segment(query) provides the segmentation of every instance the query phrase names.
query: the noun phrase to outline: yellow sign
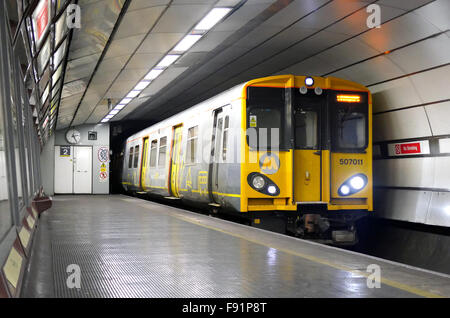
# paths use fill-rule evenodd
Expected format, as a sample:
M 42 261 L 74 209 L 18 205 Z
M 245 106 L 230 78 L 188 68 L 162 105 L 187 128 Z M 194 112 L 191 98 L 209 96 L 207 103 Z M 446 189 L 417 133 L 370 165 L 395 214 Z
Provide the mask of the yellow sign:
M 277 155 L 273 153 L 266 153 L 260 157 L 260 164 L 261 172 L 265 174 L 272 174 L 276 173 L 279 169 L 280 165 L 280 161 Z
M 12 284 L 14 288 L 17 288 L 17 284 L 19 279 L 21 266 L 22 266 L 22 260 L 23 262 L 22 256 L 18 253 L 14 247 L 13 247 L 10 252 L 4 267 L 4 271 L 6 279 Z
M 35 222 L 34 218 L 30 215 L 27 217 L 27 221 L 30 228 L 31 230 L 34 226 Z
M 28 244 L 30 237 L 30 232 L 24 227 L 23 226 L 19 233 L 19 237 L 21 241 L 23 246 L 26 248 L 28 245 Z
M 102 163 L 100 168 L 100 172 L 106 172 L 106 164 L 104 163 Z
M 256 127 L 257 127 L 257 116 L 255 115 L 251 115 L 250 118 L 250 124 L 249 126 L 253 128 Z

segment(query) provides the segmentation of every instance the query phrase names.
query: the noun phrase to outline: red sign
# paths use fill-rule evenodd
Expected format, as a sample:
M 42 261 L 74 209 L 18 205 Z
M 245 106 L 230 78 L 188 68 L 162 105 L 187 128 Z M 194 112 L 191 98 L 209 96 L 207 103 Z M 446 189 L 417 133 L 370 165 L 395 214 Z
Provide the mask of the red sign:
M 48 10 L 48 0 L 46 0 L 40 12 L 38 12 L 38 14 L 36 18 L 36 22 L 38 39 L 39 41 L 46 28 L 48 24 L 49 17 Z
M 395 153 L 398 154 L 412 154 L 421 153 L 421 146 L 420 142 L 415 142 L 417 143 L 396 144 L 395 147 Z

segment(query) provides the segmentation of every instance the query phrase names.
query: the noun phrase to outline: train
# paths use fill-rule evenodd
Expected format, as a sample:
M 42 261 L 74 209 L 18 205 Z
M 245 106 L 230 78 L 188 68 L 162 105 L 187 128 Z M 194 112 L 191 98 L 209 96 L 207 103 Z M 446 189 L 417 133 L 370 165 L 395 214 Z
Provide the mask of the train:
M 122 168 L 120 181 L 126 193 L 176 201 L 180 204 L 209 211 L 212 214 L 234 215 L 243 219 L 251 226 L 333 244 L 355 244 L 358 240 L 355 222 L 373 212 L 372 153 L 372 99 L 369 89 L 358 83 L 333 77 L 279 75 L 254 79 L 238 85 L 128 137 L 121 152 Z

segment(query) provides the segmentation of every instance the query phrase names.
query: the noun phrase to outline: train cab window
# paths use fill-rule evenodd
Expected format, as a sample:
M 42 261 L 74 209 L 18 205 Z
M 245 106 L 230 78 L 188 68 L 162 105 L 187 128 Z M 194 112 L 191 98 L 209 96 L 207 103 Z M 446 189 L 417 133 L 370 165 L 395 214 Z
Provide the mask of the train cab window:
M 196 162 L 197 142 L 198 138 L 197 133 L 198 135 L 198 126 L 195 126 L 188 129 L 187 145 L 186 158 L 186 163 L 188 164 L 192 164 Z
M 165 167 L 166 161 L 166 157 L 167 141 L 167 137 L 163 137 L 161 138 L 160 139 L 159 149 L 158 162 L 158 167 L 162 168 Z
M 226 116 L 225 119 L 223 134 L 222 149 L 222 157 L 223 161 L 226 161 L 227 155 L 227 142 L 228 138 L 229 122 L 229 116 Z
M 151 142 L 150 159 L 150 167 L 156 167 L 157 149 L 157 141 L 156 139 Z
M 131 169 L 133 166 L 133 157 L 134 149 L 132 146 L 129 150 L 128 168 Z
M 281 143 L 283 138 L 285 106 L 285 92 L 284 88 L 253 87 L 249 87 L 247 97 L 247 142 L 250 148 L 254 150 L 278 149 L 285 148 Z
M 368 137 L 368 119 L 367 121 L 368 111 L 367 94 L 359 93 L 342 93 L 338 92 L 332 97 L 333 99 L 332 137 L 332 148 L 334 151 L 351 152 L 362 152 L 367 147 Z
M 136 145 L 134 149 L 134 162 L 133 167 L 136 168 L 138 167 L 139 157 L 139 145 Z

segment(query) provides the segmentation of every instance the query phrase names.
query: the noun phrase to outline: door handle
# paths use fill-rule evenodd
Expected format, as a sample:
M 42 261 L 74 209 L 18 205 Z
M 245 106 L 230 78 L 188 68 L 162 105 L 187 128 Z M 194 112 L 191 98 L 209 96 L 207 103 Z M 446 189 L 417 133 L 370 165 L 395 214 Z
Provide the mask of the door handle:
M 317 151 L 312 154 L 317 155 L 321 155 L 321 150 Z

